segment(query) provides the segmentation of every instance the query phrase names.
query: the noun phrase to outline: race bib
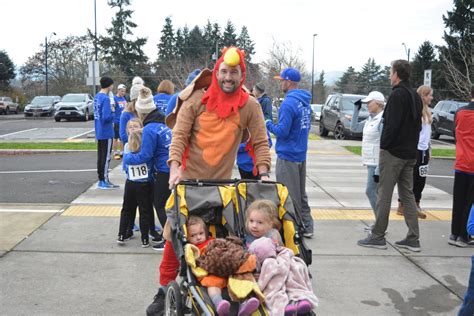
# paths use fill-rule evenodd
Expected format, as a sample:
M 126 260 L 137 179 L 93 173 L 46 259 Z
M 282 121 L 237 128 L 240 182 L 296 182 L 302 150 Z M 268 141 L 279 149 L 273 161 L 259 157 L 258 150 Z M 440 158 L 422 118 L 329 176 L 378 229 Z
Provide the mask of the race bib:
M 147 164 L 142 164 L 138 165 L 129 165 L 128 168 L 128 176 L 129 180 L 135 181 L 138 180 L 146 180 L 148 177 L 148 169 L 146 165 Z
M 428 173 L 428 165 L 423 165 L 419 167 L 419 176 L 422 177 L 426 177 Z

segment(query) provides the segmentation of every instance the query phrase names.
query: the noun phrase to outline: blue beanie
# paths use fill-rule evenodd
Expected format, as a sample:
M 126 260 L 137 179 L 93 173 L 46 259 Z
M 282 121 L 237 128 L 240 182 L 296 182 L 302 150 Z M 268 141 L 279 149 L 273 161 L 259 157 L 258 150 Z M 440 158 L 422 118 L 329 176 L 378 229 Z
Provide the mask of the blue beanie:
M 188 86 L 196 77 L 201 71 L 200 69 L 195 69 L 193 72 L 189 73 L 189 74 L 185 82 L 185 86 Z

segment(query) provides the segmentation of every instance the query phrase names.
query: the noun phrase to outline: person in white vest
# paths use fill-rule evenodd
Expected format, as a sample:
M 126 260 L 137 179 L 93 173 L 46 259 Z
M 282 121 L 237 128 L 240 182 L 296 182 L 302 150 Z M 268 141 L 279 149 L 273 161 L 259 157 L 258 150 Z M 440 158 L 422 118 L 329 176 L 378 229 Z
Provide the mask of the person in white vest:
M 371 91 L 367 97 L 355 103 L 353 114 L 351 120 L 351 132 L 359 133 L 363 132 L 362 143 L 362 156 L 363 164 L 367 167 L 368 175 L 366 189 L 366 193 L 376 218 L 377 215 L 376 203 L 377 201 L 377 184 L 379 181 L 379 163 L 380 141 L 382 129 L 382 118 L 385 101 L 383 94 L 377 91 Z M 361 122 L 358 122 L 358 118 L 362 103 L 367 103 L 369 117 Z M 372 227 L 367 227 L 366 230 L 370 231 Z

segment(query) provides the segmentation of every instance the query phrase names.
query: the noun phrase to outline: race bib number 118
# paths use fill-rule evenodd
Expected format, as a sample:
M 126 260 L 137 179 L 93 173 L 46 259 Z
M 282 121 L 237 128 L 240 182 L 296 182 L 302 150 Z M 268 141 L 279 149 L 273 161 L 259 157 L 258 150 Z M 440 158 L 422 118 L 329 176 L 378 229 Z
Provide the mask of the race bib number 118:
M 129 179 L 133 181 L 140 180 L 146 180 L 148 177 L 148 169 L 146 165 L 147 164 L 142 164 L 138 165 L 129 165 L 128 167 L 128 171 Z

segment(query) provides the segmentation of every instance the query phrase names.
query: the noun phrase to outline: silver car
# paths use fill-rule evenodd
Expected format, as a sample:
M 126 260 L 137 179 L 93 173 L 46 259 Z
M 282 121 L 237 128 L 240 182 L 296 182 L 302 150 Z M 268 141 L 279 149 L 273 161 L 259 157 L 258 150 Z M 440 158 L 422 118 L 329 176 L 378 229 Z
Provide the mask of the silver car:
M 88 94 L 82 93 L 80 94 L 68 94 L 64 95 L 60 102 L 56 104 L 54 117 L 56 122 L 60 122 L 59 121 L 64 118 L 68 121 L 72 119 L 81 119 L 84 121 L 86 121 L 93 118 L 93 98 Z

